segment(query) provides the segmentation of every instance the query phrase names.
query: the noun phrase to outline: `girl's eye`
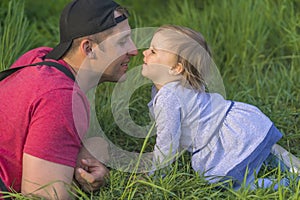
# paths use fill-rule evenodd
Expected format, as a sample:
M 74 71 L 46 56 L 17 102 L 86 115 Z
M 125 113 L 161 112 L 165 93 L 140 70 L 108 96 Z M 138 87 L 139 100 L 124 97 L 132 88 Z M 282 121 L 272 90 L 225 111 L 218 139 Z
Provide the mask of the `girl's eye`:
M 155 54 L 155 52 L 152 48 L 151 50 L 151 53 L 154 54 Z

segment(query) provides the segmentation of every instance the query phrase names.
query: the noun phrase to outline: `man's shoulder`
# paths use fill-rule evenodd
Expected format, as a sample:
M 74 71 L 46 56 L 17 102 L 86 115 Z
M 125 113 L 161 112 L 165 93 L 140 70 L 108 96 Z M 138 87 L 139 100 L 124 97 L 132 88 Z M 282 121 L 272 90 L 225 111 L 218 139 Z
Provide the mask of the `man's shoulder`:
M 16 68 L 16 67 L 28 65 L 39 62 L 42 62 L 44 57 L 53 49 L 49 47 L 37 47 L 39 48 L 32 49 L 28 51 L 22 55 L 12 64 L 10 68 Z
M 53 92 L 63 94 L 69 93 L 71 95 L 75 92 L 80 93 L 80 97 L 84 95 L 76 83 L 62 72 L 55 68 L 50 66 L 44 65 L 36 66 L 26 67 L 16 72 L 8 77 L 0 83 L 2 92 L 9 91 L 10 95 L 16 96 L 19 94 L 25 94 L 26 92 L 27 99 L 35 99 L 40 97 L 38 96 L 43 96 L 49 92 Z

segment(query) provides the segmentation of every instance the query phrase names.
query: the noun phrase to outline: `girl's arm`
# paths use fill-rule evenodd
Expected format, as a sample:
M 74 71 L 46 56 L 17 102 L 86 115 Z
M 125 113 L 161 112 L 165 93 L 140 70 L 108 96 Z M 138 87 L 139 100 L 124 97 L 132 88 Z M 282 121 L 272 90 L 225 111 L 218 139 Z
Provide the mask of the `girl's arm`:
M 154 107 L 154 112 L 156 124 L 157 131 L 157 135 L 156 142 L 154 150 L 154 163 L 159 166 L 154 166 L 156 169 L 167 166 L 167 165 L 172 163 L 175 158 L 177 152 L 180 145 L 181 127 L 181 108 L 180 103 L 176 95 L 168 91 L 163 92 L 165 93 L 160 93 L 155 102 Z

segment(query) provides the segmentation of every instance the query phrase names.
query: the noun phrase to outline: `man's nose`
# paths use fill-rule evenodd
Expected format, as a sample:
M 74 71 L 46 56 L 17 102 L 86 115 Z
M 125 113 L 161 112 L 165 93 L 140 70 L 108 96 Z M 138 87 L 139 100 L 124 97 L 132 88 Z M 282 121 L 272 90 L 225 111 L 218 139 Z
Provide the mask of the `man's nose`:
M 132 40 L 131 42 L 131 46 L 128 52 L 128 55 L 132 56 L 136 56 L 138 53 L 137 47 L 136 46 Z

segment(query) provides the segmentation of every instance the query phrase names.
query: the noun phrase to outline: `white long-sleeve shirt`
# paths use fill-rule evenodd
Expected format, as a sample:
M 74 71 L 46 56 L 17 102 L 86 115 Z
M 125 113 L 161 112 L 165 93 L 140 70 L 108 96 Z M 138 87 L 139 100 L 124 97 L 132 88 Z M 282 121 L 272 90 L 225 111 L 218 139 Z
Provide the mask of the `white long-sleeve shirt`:
M 214 93 L 213 94 L 195 91 L 181 86 L 179 82 L 171 82 L 162 87 L 158 92 L 153 88 L 152 95 L 152 100 L 148 105 L 151 113 L 155 120 L 157 133 L 156 144 L 154 150 L 154 155 L 155 169 L 166 166 L 174 159 L 172 157 L 182 149 L 186 149 L 193 154 L 192 159 L 192 166 L 194 170 L 203 173 L 207 176 L 225 176 L 231 170 L 246 159 L 265 139 L 273 123 L 257 108 L 251 105 L 243 103 L 225 100 L 221 95 Z M 278 141 L 281 136 L 276 135 Z

